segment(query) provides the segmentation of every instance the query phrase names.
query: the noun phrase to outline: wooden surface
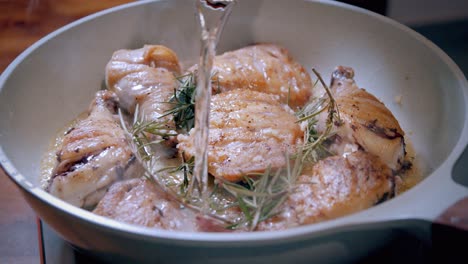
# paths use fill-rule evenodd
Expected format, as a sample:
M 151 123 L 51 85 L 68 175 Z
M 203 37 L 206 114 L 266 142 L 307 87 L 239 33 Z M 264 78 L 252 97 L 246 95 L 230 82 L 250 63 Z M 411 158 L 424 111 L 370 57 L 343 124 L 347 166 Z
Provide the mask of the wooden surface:
M 5 174 L 0 168 L 0 210 L 1 214 L 0 221 L 0 263 L 39 263 L 38 236 L 37 237 L 36 217 L 34 213 L 26 203 L 16 186 Z
M 60 27 L 77 19 L 92 13 L 114 6 L 125 3 L 132 2 L 131 0 L 0 0 L 0 71 L 3 71 L 14 58 L 25 49 L 42 37 Z
M 84 16 L 107 8 L 128 2 L 132 0 L 0 0 L 0 73 L 25 49 L 42 37 L 62 26 Z M 35 214 L 26 203 L 18 189 L 0 167 L 0 263 L 40 263 L 36 218 Z

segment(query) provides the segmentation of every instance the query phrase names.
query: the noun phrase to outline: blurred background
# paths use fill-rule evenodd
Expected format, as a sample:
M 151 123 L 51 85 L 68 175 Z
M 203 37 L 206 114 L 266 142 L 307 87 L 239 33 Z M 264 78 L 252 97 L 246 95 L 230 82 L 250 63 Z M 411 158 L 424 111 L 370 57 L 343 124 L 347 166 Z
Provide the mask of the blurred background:
M 0 0 L 0 73 L 24 50 L 40 38 L 68 23 L 95 12 L 108 8 L 133 1 L 129 0 Z M 468 0 L 341 0 L 344 2 L 364 8 L 387 16 L 412 28 L 431 40 L 448 54 L 468 76 Z M 44 261 L 44 246 L 41 227 L 37 222 L 35 215 L 25 202 L 17 189 L 0 167 L 0 263 L 36 263 Z M 89 263 L 88 259 L 83 263 Z
M 0 0 L 0 72 L 22 51 L 41 37 L 66 24 L 79 18 L 104 9 L 129 2 L 134 0 Z M 467 42 L 468 38 L 468 0 L 341 0 L 343 2 L 362 7 L 387 16 L 411 27 L 433 41 L 451 56 L 467 74 L 468 62 Z
M 408 26 L 425 36 L 445 51 L 458 65 L 467 77 L 468 73 L 468 0 L 343 0 L 343 2 L 358 6 L 382 14 Z

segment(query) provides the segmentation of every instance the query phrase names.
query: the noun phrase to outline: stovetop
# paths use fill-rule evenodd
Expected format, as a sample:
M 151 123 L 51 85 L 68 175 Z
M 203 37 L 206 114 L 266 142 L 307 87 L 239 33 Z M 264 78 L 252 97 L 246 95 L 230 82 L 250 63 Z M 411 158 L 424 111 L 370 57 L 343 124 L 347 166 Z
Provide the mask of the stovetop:
M 52 228 L 42 221 L 38 221 L 39 228 L 40 244 L 39 246 L 41 254 L 41 264 L 60 264 L 64 263 L 69 264 L 79 264 L 83 263 L 90 264 L 106 264 L 103 261 L 96 259 L 85 252 L 74 247 L 70 244 L 61 238 Z

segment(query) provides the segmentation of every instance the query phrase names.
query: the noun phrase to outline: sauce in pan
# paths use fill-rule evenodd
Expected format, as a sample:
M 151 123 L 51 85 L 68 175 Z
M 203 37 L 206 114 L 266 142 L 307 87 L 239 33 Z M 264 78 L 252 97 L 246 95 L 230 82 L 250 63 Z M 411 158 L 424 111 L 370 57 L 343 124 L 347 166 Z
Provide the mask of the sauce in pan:
M 202 27 L 202 50 L 199 64 L 182 70 L 176 53 L 169 48 L 159 45 L 146 45 L 140 49 L 115 51 L 106 68 L 106 90 L 98 91 L 89 109 L 57 133 L 42 160 L 41 181 L 43 188 L 59 198 L 103 216 L 138 225 L 171 230 L 223 232 L 267 231 L 294 227 L 335 218 L 374 206 L 411 188 L 422 179 L 413 150 L 393 114 L 373 95 L 356 85 L 353 68 L 338 66 L 332 74 L 329 88 L 315 69 L 313 77 L 291 56 L 285 47 L 268 43 L 256 44 L 215 56 L 216 43 L 232 7 L 232 1 L 214 2 L 206 3 L 221 13 L 219 23 L 213 28 L 206 26 L 200 3 L 198 17 Z M 326 91 L 319 97 L 314 96 L 322 87 Z

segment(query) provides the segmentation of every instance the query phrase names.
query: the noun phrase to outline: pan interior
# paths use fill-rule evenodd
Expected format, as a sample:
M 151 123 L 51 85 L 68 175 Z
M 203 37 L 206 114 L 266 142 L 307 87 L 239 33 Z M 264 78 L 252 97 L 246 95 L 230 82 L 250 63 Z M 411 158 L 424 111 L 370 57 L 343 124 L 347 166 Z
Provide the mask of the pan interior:
M 328 79 L 333 68 L 338 65 L 352 66 L 355 70 L 357 83 L 381 99 L 397 118 L 412 143 L 424 168 L 424 174 L 428 175 L 442 164 L 456 144 L 466 121 L 465 98 L 463 85 L 446 56 L 421 37 L 390 21 L 364 11 L 356 13 L 354 8 L 341 8 L 321 2 L 313 3 L 297 0 L 291 1 L 290 8 L 285 10 L 281 0 L 266 1 L 239 1 L 221 38 L 219 52 L 238 48 L 249 44 L 263 42 L 275 42 L 288 48 L 294 57 L 309 70 L 315 68 Z M 125 48 L 137 48 L 145 44 L 162 44 L 174 49 L 185 64 L 196 61 L 199 50 L 199 37 L 190 1 L 176 0 L 168 1 L 147 2 L 131 5 L 126 9 L 119 8 L 79 21 L 45 38 L 28 50 L 5 71 L 0 80 L 0 144 L 4 153 L 21 175 L 36 187 L 39 183 L 40 161 L 55 133 L 88 107 L 96 91 L 100 89 L 104 78 L 104 68 L 114 50 Z M 401 106 L 394 98 L 402 96 Z M 117 23 L 120 30 L 114 30 Z

